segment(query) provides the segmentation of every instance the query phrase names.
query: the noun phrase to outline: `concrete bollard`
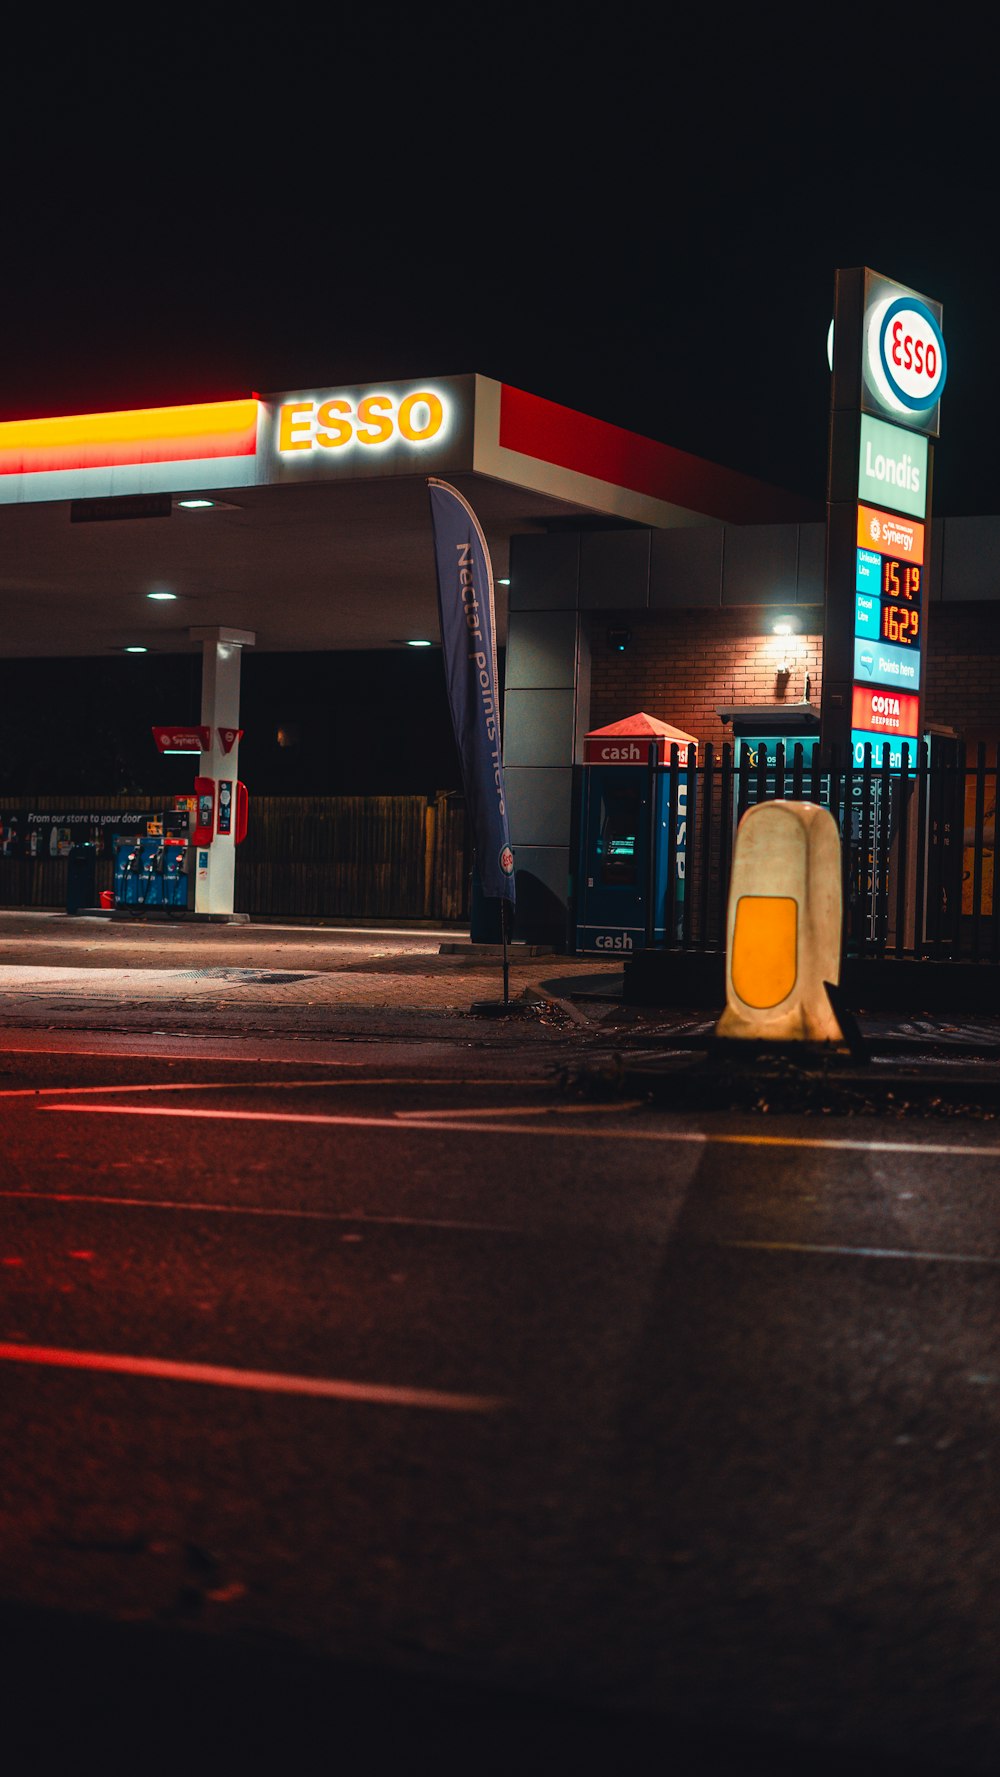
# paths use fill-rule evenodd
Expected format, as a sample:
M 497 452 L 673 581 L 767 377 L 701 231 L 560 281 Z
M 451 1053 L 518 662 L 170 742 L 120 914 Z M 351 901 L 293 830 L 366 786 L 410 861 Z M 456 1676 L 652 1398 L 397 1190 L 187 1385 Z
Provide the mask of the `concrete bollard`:
M 715 1027 L 716 1038 L 788 1043 L 797 1041 L 842 1046 L 845 1040 L 823 983 L 839 983 L 842 916 L 840 835 L 829 811 L 808 802 L 779 800 L 757 804 L 746 811 L 737 829 L 727 911 L 726 950 L 726 1006 Z

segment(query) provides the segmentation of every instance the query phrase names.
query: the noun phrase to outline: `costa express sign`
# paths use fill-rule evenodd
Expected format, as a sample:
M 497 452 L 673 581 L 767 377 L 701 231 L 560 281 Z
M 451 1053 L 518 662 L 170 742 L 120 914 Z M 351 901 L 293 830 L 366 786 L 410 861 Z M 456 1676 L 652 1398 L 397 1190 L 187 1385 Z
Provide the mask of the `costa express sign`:
M 852 728 L 879 735 L 916 737 L 918 731 L 919 701 L 918 695 L 870 689 L 856 684 L 853 689 L 852 708 Z

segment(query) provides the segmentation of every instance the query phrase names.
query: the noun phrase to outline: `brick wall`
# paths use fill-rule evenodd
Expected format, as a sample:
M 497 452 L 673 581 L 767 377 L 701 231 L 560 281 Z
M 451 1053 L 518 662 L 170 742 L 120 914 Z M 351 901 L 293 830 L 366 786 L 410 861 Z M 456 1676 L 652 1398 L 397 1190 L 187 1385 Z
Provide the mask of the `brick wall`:
M 955 728 L 970 747 L 983 740 L 992 747 L 1000 743 L 1000 605 L 984 602 L 932 606 L 929 621 L 929 646 L 925 688 L 925 709 L 928 720 Z
M 822 634 L 812 633 L 780 638 L 772 632 L 777 612 L 743 608 L 732 611 L 682 611 L 593 618 L 591 634 L 592 660 L 590 727 L 599 727 L 642 710 L 695 735 L 701 743 L 732 741 L 732 727 L 722 725 L 716 709 L 733 704 L 796 704 L 803 699 L 805 672 L 810 674 L 810 702 L 818 709 L 820 702 Z M 608 623 L 631 630 L 631 641 L 624 654 L 613 651 L 607 643 Z M 789 677 L 778 679 L 777 668 L 786 651 L 792 657 Z
M 783 639 L 772 634 L 774 615 L 768 610 L 743 608 L 731 611 L 687 611 L 597 616 L 591 622 L 592 669 L 590 727 L 601 726 L 642 710 L 695 735 L 701 742 L 733 740 L 731 726 L 724 727 L 716 714 L 719 705 L 796 703 L 802 700 L 804 671 L 810 672 L 810 701 L 818 710 L 821 690 L 822 635 L 814 632 Z M 971 747 L 981 740 L 992 746 L 1000 743 L 1000 604 L 982 603 L 936 605 L 930 612 L 925 710 L 927 721 L 955 728 Z M 631 641 L 624 654 L 613 651 L 607 644 L 608 623 L 631 630 Z M 787 681 L 779 683 L 775 670 L 787 641 L 796 657 Z

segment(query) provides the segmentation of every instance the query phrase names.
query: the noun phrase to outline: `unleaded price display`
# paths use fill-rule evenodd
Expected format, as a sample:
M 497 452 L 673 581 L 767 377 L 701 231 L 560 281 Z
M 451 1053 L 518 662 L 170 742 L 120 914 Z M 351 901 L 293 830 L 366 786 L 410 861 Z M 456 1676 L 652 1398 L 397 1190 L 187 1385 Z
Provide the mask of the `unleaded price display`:
M 880 638 L 896 646 L 919 647 L 921 634 L 921 602 L 923 569 L 920 565 L 891 558 L 881 558 Z

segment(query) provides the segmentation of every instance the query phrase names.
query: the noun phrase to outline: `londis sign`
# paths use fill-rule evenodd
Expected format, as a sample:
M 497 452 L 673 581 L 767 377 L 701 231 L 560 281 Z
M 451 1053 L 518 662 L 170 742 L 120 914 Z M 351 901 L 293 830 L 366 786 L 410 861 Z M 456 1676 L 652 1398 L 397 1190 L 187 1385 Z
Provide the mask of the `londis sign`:
M 304 391 L 269 398 L 266 448 L 270 480 L 318 479 L 421 472 L 445 466 L 463 466 L 458 456 L 470 435 L 474 401 L 463 385 L 473 379 L 437 379 L 421 383 L 370 385 L 364 388 Z

